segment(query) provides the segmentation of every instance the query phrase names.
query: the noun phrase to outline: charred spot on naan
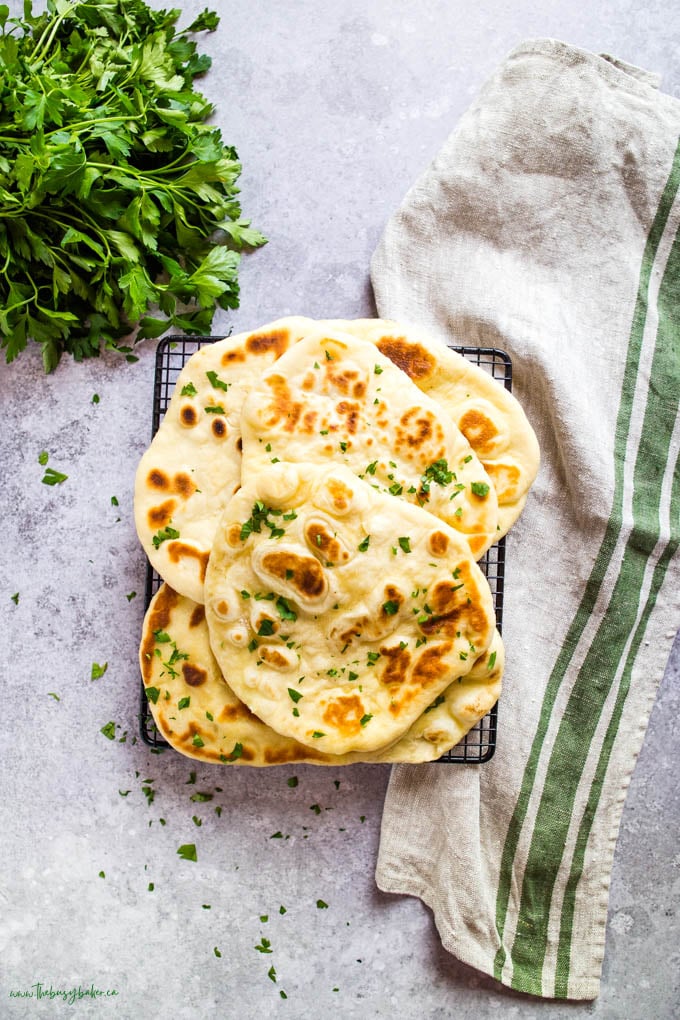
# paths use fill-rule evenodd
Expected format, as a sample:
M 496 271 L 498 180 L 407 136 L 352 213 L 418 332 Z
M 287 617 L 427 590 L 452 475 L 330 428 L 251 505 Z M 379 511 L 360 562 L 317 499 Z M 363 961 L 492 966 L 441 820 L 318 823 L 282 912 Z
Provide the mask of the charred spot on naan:
M 259 559 L 259 566 L 264 573 L 280 581 L 285 582 L 288 587 L 297 593 L 302 602 L 318 599 L 325 594 L 328 588 L 328 581 L 323 568 L 316 558 L 308 555 L 302 555 L 288 549 L 268 552 Z
M 208 563 L 210 552 L 198 548 L 180 540 L 171 540 L 165 544 L 167 549 L 168 557 L 173 564 L 177 564 L 183 560 L 196 560 L 198 564 L 199 573 L 201 581 L 204 581 Z
M 421 382 L 433 373 L 436 365 L 435 357 L 420 344 L 408 342 L 404 337 L 384 336 L 377 343 L 378 349 L 388 358 L 408 375 L 412 380 Z
M 494 451 L 495 441 L 499 435 L 499 431 L 495 423 L 479 408 L 468 408 L 458 421 L 458 426 L 472 448 L 482 460 Z
M 481 594 L 471 574 L 468 564 L 464 563 L 457 568 L 456 577 L 452 580 L 440 580 L 428 590 L 427 601 L 430 612 L 418 620 L 420 629 L 425 636 L 440 635 L 454 638 L 464 626 L 477 635 L 481 644 L 488 644 L 492 624 L 482 604 Z
M 190 404 L 186 404 L 180 409 L 179 418 L 182 425 L 188 428 L 192 428 L 196 426 L 198 422 L 198 416 L 195 408 Z
M 275 358 L 280 357 L 289 346 L 291 339 L 291 333 L 286 329 L 278 329 L 268 332 L 251 334 L 247 339 L 245 343 L 245 348 L 247 353 L 253 355 L 260 355 L 273 353 Z
M 396 431 L 396 447 L 399 452 L 405 453 L 421 451 L 425 446 L 432 446 L 435 450 L 431 459 L 436 460 L 445 454 L 444 437 L 444 431 L 431 410 L 418 407 L 412 407 L 403 413 Z
M 199 666 L 185 662 L 182 665 L 182 674 L 185 682 L 191 687 L 198 687 L 206 682 L 208 675 L 206 670 Z
M 384 665 L 379 675 L 380 682 L 388 687 L 401 685 L 407 679 L 412 656 L 408 648 L 401 645 L 395 646 L 381 646 L 380 651 L 381 661 L 385 660 Z
M 486 463 L 485 468 L 492 481 L 498 497 L 499 502 L 506 504 L 515 502 L 520 494 L 521 471 L 517 464 L 507 461 L 503 462 Z
M 352 694 L 339 697 L 329 702 L 323 713 L 322 718 L 326 724 L 345 736 L 352 736 L 360 732 L 363 725 L 362 721 L 366 715 L 365 708 L 358 694 Z
M 172 518 L 172 515 L 177 505 L 176 499 L 169 499 L 157 506 L 150 508 L 147 513 L 148 524 L 151 529 L 157 529 L 162 528 L 169 524 Z

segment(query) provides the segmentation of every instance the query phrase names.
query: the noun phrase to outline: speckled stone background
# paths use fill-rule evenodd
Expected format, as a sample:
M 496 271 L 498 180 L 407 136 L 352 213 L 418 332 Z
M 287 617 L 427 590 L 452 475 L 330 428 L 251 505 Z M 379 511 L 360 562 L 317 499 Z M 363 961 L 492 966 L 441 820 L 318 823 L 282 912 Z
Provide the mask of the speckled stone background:
M 678 720 L 680 656 L 678 641 L 664 679 L 626 803 L 613 871 L 602 995 L 592 1004 L 543 1003 L 508 991 L 443 952 L 428 911 L 418 900 L 380 894 L 373 879 L 388 767 L 239 769 L 199 767 L 173 753 L 154 756 L 138 737 L 138 638 L 143 612 L 145 561 L 135 537 L 131 504 L 135 466 L 149 439 L 155 343 L 145 344 L 135 365 L 110 357 L 79 365 L 65 360 L 51 377 L 44 377 L 35 348 L 10 366 L 0 364 L 2 504 L 1 584 L 4 793 L 0 807 L 3 866 L 0 893 L 0 1017 L 216 1017 L 365 1018 L 593 1017 L 610 1020 L 664 1020 L 680 1015 Z M 369 259 L 389 215 L 435 154 L 489 73 L 525 37 L 551 36 L 658 71 L 665 91 L 680 97 L 680 15 L 676 2 L 491 0 L 469 5 L 449 0 L 260 0 L 256 3 L 221 4 L 222 25 L 200 45 L 215 61 L 200 88 L 217 103 L 217 121 L 245 164 L 241 182 L 244 211 L 270 239 L 269 246 L 244 260 L 240 310 L 215 319 L 216 331 L 248 329 L 287 313 L 349 317 L 374 314 L 368 276 Z M 68 1004 L 48 992 L 81 987 L 117 993 Z M 42 484 L 41 450 L 69 479 L 54 489 Z M 180 860 L 177 847 L 195 841 L 198 862 Z M 185 25 L 206 3 L 185 2 Z M 92 662 L 109 665 L 102 679 L 90 680 Z M 115 742 L 99 732 L 110 720 L 116 723 Z

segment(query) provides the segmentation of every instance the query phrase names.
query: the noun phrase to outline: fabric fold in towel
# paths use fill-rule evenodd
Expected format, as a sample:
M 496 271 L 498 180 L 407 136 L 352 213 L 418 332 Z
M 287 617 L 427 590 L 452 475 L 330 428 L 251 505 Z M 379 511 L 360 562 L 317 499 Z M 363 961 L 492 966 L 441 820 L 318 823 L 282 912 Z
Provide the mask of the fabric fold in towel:
M 608 56 L 599 56 L 551 39 L 519 45 L 500 66 L 388 224 L 371 263 L 378 315 L 427 327 L 436 342 L 499 347 L 513 358 L 513 388 L 539 438 L 543 463 L 523 513 L 508 536 L 503 625 L 506 665 L 495 756 L 483 766 L 394 766 L 387 791 L 376 877 L 381 890 L 418 896 L 431 908 L 444 946 L 458 958 L 520 991 L 548 997 L 590 999 L 598 995 L 604 950 L 610 872 L 625 795 L 680 619 L 680 423 L 678 403 L 680 392 L 680 102 L 658 91 L 655 77 Z

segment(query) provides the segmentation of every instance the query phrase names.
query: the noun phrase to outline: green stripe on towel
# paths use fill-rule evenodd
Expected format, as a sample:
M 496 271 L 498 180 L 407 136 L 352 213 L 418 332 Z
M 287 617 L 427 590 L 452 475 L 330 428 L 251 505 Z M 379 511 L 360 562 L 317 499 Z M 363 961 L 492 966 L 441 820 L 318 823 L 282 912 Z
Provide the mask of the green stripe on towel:
M 648 559 L 658 536 L 658 521 L 650 520 L 647 502 L 656 485 L 656 516 L 660 494 L 659 466 L 664 464 L 671 433 L 654 414 L 654 397 L 650 395 L 634 478 L 634 530 L 630 537 L 608 609 L 582 667 L 562 719 L 547 774 L 526 867 L 513 951 L 513 987 L 541 995 L 543 963 L 547 946 L 550 903 L 571 819 L 571 809 L 601 711 L 638 613 L 639 596 Z M 496 905 L 496 923 L 500 944 L 494 963 L 494 975 L 500 980 L 508 953 L 503 941 L 516 854 L 533 790 L 543 744 L 562 681 L 594 607 L 622 529 L 624 465 L 647 313 L 652 269 L 680 183 L 680 144 L 645 246 L 624 374 L 615 437 L 615 483 L 612 507 L 605 534 L 583 596 L 552 671 L 515 810 L 508 829 L 501 864 Z M 667 364 L 671 354 L 655 354 L 652 370 L 662 393 L 677 369 Z M 663 325 L 662 305 L 678 282 L 672 277 L 676 259 L 672 256 L 661 287 L 659 330 Z M 657 450 L 648 450 L 650 439 Z

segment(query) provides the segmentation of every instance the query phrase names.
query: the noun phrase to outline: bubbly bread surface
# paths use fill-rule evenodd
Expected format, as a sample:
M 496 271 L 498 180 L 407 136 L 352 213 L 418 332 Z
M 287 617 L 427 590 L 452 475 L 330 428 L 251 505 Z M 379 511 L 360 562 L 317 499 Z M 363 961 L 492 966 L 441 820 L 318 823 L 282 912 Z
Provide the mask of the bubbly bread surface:
M 237 697 L 274 730 L 320 752 L 331 754 L 372 751 L 392 745 L 458 676 L 465 676 L 491 643 L 496 627 L 490 588 L 462 535 L 424 509 L 375 489 L 344 466 L 280 463 L 244 479 L 242 488 L 231 498 L 219 523 L 206 573 L 205 610 L 213 654 Z
M 370 343 L 338 330 L 311 331 L 278 359 L 251 387 L 242 407 L 242 475 L 245 480 L 279 462 L 340 463 L 377 488 L 400 499 L 422 506 L 464 535 L 476 560 L 497 540 L 498 507 L 495 489 L 477 456 L 442 406 L 419 390 L 404 373 Z
M 181 754 L 205 762 L 265 767 L 291 763 L 309 763 L 321 765 L 345 765 L 360 762 L 397 762 L 412 763 L 434 761 L 448 751 L 493 707 L 500 694 L 504 662 L 503 644 L 497 630 L 487 650 L 478 657 L 467 674 L 454 680 L 423 712 L 400 739 L 387 748 L 371 752 L 329 755 L 278 733 L 252 713 L 233 692 L 212 653 L 204 606 L 177 593 L 163 583 L 149 605 L 144 621 L 140 649 L 140 667 L 154 721 L 161 735 Z

